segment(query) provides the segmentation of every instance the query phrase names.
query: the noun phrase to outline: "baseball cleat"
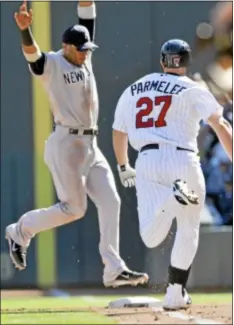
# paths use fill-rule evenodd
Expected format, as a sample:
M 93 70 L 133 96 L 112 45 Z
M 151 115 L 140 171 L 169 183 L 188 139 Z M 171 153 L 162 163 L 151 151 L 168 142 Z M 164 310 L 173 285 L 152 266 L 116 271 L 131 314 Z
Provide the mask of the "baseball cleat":
M 173 184 L 173 187 L 174 195 L 176 199 L 180 204 L 185 205 L 191 204 L 196 205 L 199 203 L 198 198 L 198 196 L 193 192 L 195 191 L 190 191 L 187 186 L 187 183 L 180 180 L 176 180 Z
M 105 287 L 111 287 L 115 288 L 120 286 L 124 286 L 128 285 L 133 286 L 137 286 L 138 284 L 142 284 L 142 285 L 147 283 L 149 279 L 149 276 L 145 273 L 141 273 L 129 270 L 125 271 L 124 271 L 113 280 L 105 283 L 104 284 Z
M 5 238 L 8 240 L 9 248 L 9 254 L 13 264 L 14 264 L 15 268 L 19 270 L 24 270 L 26 267 L 26 248 L 16 243 L 12 238 L 8 230 L 6 228 L 6 234 Z
M 167 311 L 173 311 L 178 310 L 185 309 L 189 308 L 192 303 L 192 299 L 191 298 L 188 294 L 185 288 L 178 284 L 169 284 L 165 297 L 163 301 L 163 309 Z

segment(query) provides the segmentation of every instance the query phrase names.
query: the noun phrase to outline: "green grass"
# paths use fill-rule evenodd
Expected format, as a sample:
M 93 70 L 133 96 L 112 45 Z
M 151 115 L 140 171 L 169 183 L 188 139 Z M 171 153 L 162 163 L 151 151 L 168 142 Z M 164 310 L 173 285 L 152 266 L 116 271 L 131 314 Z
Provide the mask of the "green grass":
M 10 298 L 8 299 L 2 299 L 1 304 L 1 308 L 2 312 L 1 317 L 1 324 L 79 324 L 116 324 L 115 320 L 106 317 L 95 312 L 96 311 L 89 310 L 90 307 L 94 308 L 97 307 L 106 307 L 109 301 L 123 297 L 127 297 L 122 295 L 123 296 L 95 296 L 91 297 L 87 296 L 81 297 L 56 298 L 52 297 L 41 297 L 31 298 L 23 297 L 19 299 Z M 232 304 L 232 293 L 210 294 L 201 294 L 193 293 L 192 298 L 194 304 L 207 304 L 211 303 L 220 304 Z M 154 296 L 159 299 L 163 299 L 161 295 L 149 295 Z M 80 311 L 76 309 L 81 309 Z
M 113 320 L 106 317 L 93 312 L 69 312 L 67 313 L 36 313 L 32 315 L 30 314 L 23 314 L 25 313 L 19 314 L 1 315 L 1 324 L 116 324 Z

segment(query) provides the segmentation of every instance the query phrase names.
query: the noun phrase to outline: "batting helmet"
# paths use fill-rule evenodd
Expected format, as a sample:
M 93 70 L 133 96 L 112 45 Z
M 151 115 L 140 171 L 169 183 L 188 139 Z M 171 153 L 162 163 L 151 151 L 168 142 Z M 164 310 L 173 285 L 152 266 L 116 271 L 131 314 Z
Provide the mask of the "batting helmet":
M 171 68 L 175 68 L 186 67 L 191 64 L 192 60 L 191 49 L 189 45 L 189 44 L 182 40 L 178 39 L 173 39 L 164 43 L 161 49 L 160 54 L 160 59 L 164 66 L 164 67 Z

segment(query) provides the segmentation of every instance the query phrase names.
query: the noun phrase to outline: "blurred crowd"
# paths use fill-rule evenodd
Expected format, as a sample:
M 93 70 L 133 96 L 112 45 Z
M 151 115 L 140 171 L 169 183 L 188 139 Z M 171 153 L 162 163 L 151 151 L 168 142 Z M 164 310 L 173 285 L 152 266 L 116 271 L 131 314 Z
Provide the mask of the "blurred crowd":
M 196 30 L 196 49 L 197 53 L 204 53 L 204 48 L 211 47 L 213 56 L 206 57 L 208 61 L 204 61 L 204 65 L 200 72 L 202 79 L 201 81 L 200 75 L 194 77 L 194 79 L 201 83 L 211 91 L 217 99 L 224 107 L 224 115 L 231 125 L 233 125 L 233 105 L 230 99 L 233 97 L 233 85 L 232 81 L 233 69 L 233 2 L 219 1 L 212 9 L 209 14 L 210 18 L 209 21 L 199 23 Z M 213 223 L 217 225 L 233 225 L 233 171 L 232 164 L 229 159 L 211 128 L 204 124 L 201 128 L 201 133 L 198 139 L 198 143 L 201 154 L 201 162 L 206 182 L 206 189 L 207 193 L 206 204 L 211 215 Z
M 199 145 L 201 154 L 201 163 L 205 178 L 207 195 L 206 200 L 207 207 L 212 216 L 214 225 L 233 225 L 233 168 L 230 160 L 220 144 L 215 134 L 209 126 L 203 124 L 199 141 Z M 224 115 L 233 126 L 233 107 L 232 103 L 224 104 Z

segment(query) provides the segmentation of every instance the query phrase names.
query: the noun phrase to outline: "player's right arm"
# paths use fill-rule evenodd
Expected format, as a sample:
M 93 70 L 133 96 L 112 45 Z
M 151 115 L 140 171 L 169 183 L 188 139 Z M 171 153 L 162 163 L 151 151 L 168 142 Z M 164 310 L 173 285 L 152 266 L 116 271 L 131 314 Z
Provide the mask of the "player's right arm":
M 90 36 L 91 41 L 94 41 L 95 37 L 95 33 L 96 13 L 96 6 L 94 2 L 95 1 L 78 1 L 77 13 L 78 13 L 79 20 L 79 24 L 84 26 L 88 29 Z
M 128 133 L 127 122 L 125 117 L 125 113 L 130 104 L 128 98 L 128 88 L 121 96 L 118 101 L 115 113 L 114 121 L 113 126 L 113 131 L 112 135 L 113 147 L 117 163 L 117 167 L 122 185 L 125 187 L 131 187 L 135 185 L 135 176 L 136 174 L 134 169 L 129 165 L 128 150 Z
M 95 39 L 96 18 L 96 6 L 94 1 L 84 1 L 79 0 L 78 2 L 77 11 L 79 19 L 79 24 L 84 26 L 88 29 L 92 43 Z M 92 52 L 90 52 L 88 56 L 87 62 L 90 69 L 92 69 Z
M 30 67 L 30 70 L 36 75 L 43 75 L 46 61 L 46 55 L 40 51 L 39 47 L 34 39 L 30 26 L 31 26 L 33 17 L 32 9 L 28 10 L 27 8 L 27 4 L 26 0 L 24 0 L 18 11 L 14 15 L 15 20 L 18 27 L 21 33 L 21 40 L 23 53 Z

